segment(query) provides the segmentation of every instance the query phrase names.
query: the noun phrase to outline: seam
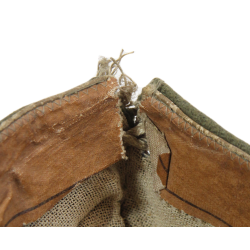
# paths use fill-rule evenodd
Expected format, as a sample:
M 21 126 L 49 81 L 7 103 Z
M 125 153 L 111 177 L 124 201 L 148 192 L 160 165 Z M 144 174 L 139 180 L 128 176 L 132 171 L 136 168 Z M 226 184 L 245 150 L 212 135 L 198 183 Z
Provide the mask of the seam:
M 181 197 L 174 192 L 167 188 L 168 184 L 168 183 L 170 172 L 171 163 L 171 159 L 170 157 L 169 166 L 167 170 L 160 156 L 159 157 L 161 162 L 164 169 L 167 174 L 166 181 L 166 185 L 165 190 L 177 198 L 189 205 L 212 216 L 216 219 L 217 219 L 225 224 L 230 227 L 232 227 L 233 226 L 226 222 L 224 220 L 210 212 L 209 211 L 202 208 L 187 200 Z M 171 158 L 171 153 L 170 156 Z
M 166 185 L 165 190 L 177 198 L 189 205 L 212 216 L 225 224 L 230 227 L 233 227 L 228 223 L 226 222 L 222 219 L 208 211 L 199 207 L 196 205 L 190 202 L 179 196 L 175 193 L 169 189 L 168 188 L 168 182 L 170 173 L 171 161 L 171 155 L 170 153 L 169 166 L 167 169 L 163 162 L 161 158 L 161 155 L 159 155 L 159 159 L 163 168 L 167 174 L 166 181 Z
M 70 190 L 76 187 L 77 187 L 77 185 L 89 179 L 103 170 L 101 170 L 97 172 L 76 182 L 70 186 L 54 195 L 45 200 L 38 204 L 34 206 L 24 210 L 16 214 L 10 218 L 8 222 L 3 226 L 6 227 L 11 223 L 9 222 L 11 222 L 15 219 L 20 216 L 36 209 L 42 206 L 52 200 L 56 198 Z M 115 164 L 119 161 L 115 160 L 110 165 L 110 166 Z M 107 168 L 107 166 L 103 168 L 103 169 Z M 49 211 L 48 209 L 47 211 Z
M 226 222 L 222 219 L 211 213 L 210 212 L 203 209 L 188 201 L 179 196 L 167 188 L 164 189 L 171 194 L 185 203 L 191 206 L 192 206 L 197 209 L 210 215 L 211 216 L 212 216 L 216 219 L 222 222 L 227 225 L 227 226 L 232 227 L 229 223 Z
M 164 164 L 161 158 L 161 155 L 159 155 L 159 159 L 162 166 L 164 170 L 168 173 L 168 170 Z
M 74 188 L 75 186 L 83 181 L 84 181 L 91 177 L 91 176 L 88 177 L 83 179 L 77 182 L 60 192 L 38 204 L 35 206 L 29 208 L 18 213 L 9 219 L 9 221 L 3 226 L 6 227 L 11 223 L 9 222 L 11 222 L 18 217 L 29 212 L 34 210 L 43 205 L 56 198 L 70 190 Z
M 230 157 L 233 161 L 236 157 L 239 157 L 239 164 L 242 165 L 245 161 L 250 162 L 238 155 L 233 158 L 232 157 L 232 152 L 227 148 L 222 145 L 219 144 L 213 140 L 213 139 L 197 130 L 196 128 L 186 121 L 175 112 L 169 107 L 165 104 L 158 100 L 159 99 L 154 98 L 156 101 L 150 102 L 153 103 L 159 102 L 157 106 L 160 107 L 160 103 L 162 103 L 166 108 L 165 113 L 167 117 L 170 121 L 171 122 L 179 128 L 179 125 L 185 122 L 183 131 L 184 130 L 186 133 L 188 129 L 191 128 L 190 133 L 191 131 L 191 137 L 192 139 L 195 134 L 199 133 L 197 140 L 202 141 L 205 137 L 206 139 L 206 144 L 209 146 L 213 141 L 215 150 L 217 150 L 221 147 L 216 148 L 216 144 L 220 145 L 222 147 L 222 151 L 225 155 L 229 153 L 230 153 Z M 232 227 L 232 225 L 231 225 L 222 219 L 210 212 L 202 208 L 201 208 L 185 199 L 181 197 L 169 189 L 168 188 L 168 182 L 170 173 L 171 163 L 171 153 L 170 155 L 169 164 L 169 168 L 166 168 L 162 160 L 160 155 L 159 154 L 159 159 L 163 168 L 167 174 L 166 181 L 166 187 L 163 189 L 165 190 L 169 193 L 185 203 L 209 215 L 222 222 L 226 225 L 230 227 Z M 173 122 L 178 116 L 178 120 L 177 124 L 173 123 Z M 148 117 L 155 126 L 159 129 L 152 120 Z M 244 162 L 240 162 L 240 158 L 242 158 Z M 208 141 L 208 137 L 211 141 L 209 144 Z M 188 128 L 186 128 L 186 124 L 189 124 Z M 180 123 L 180 119 L 184 121 Z M 171 113 L 170 119 L 168 116 Z M 168 113 L 168 107 L 170 111 Z M 173 117 L 175 113 L 176 117 Z M 196 132 L 193 131 L 196 130 Z M 248 168 L 248 163 L 247 166 Z
M 76 97 L 78 101 L 79 99 L 79 93 L 83 93 L 87 95 L 88 95 L 88 91 L 89 89 L 93 89 L 98 92 L 98 89 L 96 85 L 100 84 L 105 87 L 107 87 L 107 80 L 106 82 L 105 80 L 106 84 L 98 83 L 94 85 L 90 86 L 85 89 L 77 91 L 76 92 L 69 95 L 64 95 L 63 97 L 56 99 L 52 101 L 48 101 L 48 102 L 40 106 L 36 107 L 31 110 L 30 110 L 24 114 L 16 120 L 9 124 L 6 128 L 1 131 L 0 132 L 0 143 L 4 142 L 7 138 L 13 135 L 18 130 L 16 124 L 20 127 L 24 125 L 23 121 L 24 119 L 28 123 L 32 121 L 32 117 L 35 120 L 38 115 L 36 111 L 40 112 L 42 116 L 45 115 L 45 107 L 47 107 L 52 113 L 55 109 L 54 104 L 55 104 L 60 107 L 62 106 L 62 100 L 66 101 L 68 103 L 72 102 L 72 97 Z M 51 104 L 51 107 L 47 106 Z M 14 129 L 12 128 L 10 127 L 14 127 Z
M 166 104 L 159 100 L 154 97 L 150 97 L 156 101 L 151 101 L 152 104 L 156 102 L 158 102 L 162 104 L 166 107 L 166 111 L 164 112 L 167 118 L 174 124 L 179 128 L 180 124 L 185 123 L 184 126 L 183 130 L 186 132 L 189 132 L 187 131 L 190 127 L 191 129 L 191 137 L 192 139 L 195 134 L 199 133 L 199 140 L 201 141 L 205 138 L 207 139 L 206 142 L 207 146 L 211 146 L 210 145 L 213 141 L 214 145 L 214 148 L 217 152 L 220 147 L 221 147 L 223 154 L 226 155 L 230 154 L 230 159 L 233 160 L 238 157 L 238 162 L 240 165 L 240 166 L 244 163 L 246 163 L 248 170 L 250 170 L 249 161 L 241 156 L 236 152 L 233 152 L 229 150 L 226 146 L 222 145 L 217 142 L 212 138 L 197 130 L 196 128 L 186 121 L 173 110 Z M 177 117 L 179 118 L 177 124 L 173 123 L 173 122 Z M 168 116 L 171 112 L 171 115 L 170 120 Z M 155 104 L 154 106 L 156 109 L 159 105 L 158 103 L 157 107 Z M 208 143 L 208 139 L 210 139 L 211 141 L 212 142 Z M 176 117 L 172 118 L 175 113 Z M 232 156 L 233 154 L 237 156 L 234 157 Z M 180 120 L 182 120 L 184 121 L 180 123 Z M 241 158 L 243 161 L 243 162 L 240 160 Z M 188 127 L 185 126 L 188 124 Z M 159 110 L 159 111 L 160 112 L 162 109 Z M 226 142 L 229 144 L 231 143 Z M 202 138 L 200 137 L 203 136 Z M 168 110 L 169 108 L 169 112 Z

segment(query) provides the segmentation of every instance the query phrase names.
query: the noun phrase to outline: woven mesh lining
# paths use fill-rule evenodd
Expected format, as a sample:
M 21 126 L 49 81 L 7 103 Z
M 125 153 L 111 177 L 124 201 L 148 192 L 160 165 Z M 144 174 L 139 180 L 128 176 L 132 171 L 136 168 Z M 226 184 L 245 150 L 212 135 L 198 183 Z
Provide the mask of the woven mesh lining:
M 75 188 L 61 200 L 49 211 L 36 221 L 26 226 L 126 226 L 142 226 L 146 227 L 153 226 L 197 226 L 208 227 L 212 225 L 197 218 L 191 216 L 173 207 L 160 197 L 159 191 L 163 186 L 156 172 L 158 155 L 169 151 L 166 141 L 163 136 L 147 118 L 145 124 L 148 139 L 150 152 L 150 156 L 142 154 L 141 151 L 132 147 L 127 148 L 128 161 L 123 160 L 86 180 L 80 185 Z
M 121 176 L 123 176 L 122 184 L 124 188 L 124 193 L 125 195 L 121 210 L 126 226 L 157 227 L 163 226 L 202 227 L 208 227 L 212 225 L 197 218 L 191 216 L 173 207 L 160 197 L 160 194 L 154 190 L 155 185 L 154 180 L 158 178 L 156 171 L 152 169 L 149 157 L 143 157 L 139 150 L 131 148 L 127 150 L 129 160 L 126 168 L 120 167 Z
M 162 199 L 160 203 L 158 200 L 159 195 L 159 191 L 164 187 L 157 173 L 157 167 L 159 155 L 165 153 L 169 153 L 170 151 L 167 143 L 163 133 L 160 132 L 148 118 L 145 118 L 145 126 L 150 154 L 151 163 L 147 172 L 150 173 L 150 171 L 152 176 L 151 179 L 151 183 L 153 180 L 153 184 L 151 188 L 151 193 L 155 192 L 155 198 L 154 196 L 155 201 L 151 201 L 156 205 L 158 202 L 157 217 L 158 223 L 163 223 L 164 226 L 195 226 L 208 227 L 213 225 L 189 215 L 175 208 Z M 164 223 L 163 216 L 165 220 Z M 147 181 L 150 183 L 150 180 Z
M 44 214 L 41 218 L 36 221 L 26 225 L 31 227 L 42 226 L 55 226 L 59 227 L 64 226 L 124 226 L 123 219 L 120 214 L 120 202 L 123 192 L 121 188 L 119 175 L 116 169 L 118 164 L 124 164 L 120 162 L 109 168 L 104 170 L 88 179 L 74 189 L 61 200 L 50 210 Z
M 150 158 L 142 155 L 139 149 L 129 148 L 127 152 L 129 158 L 128 162 L 123 160 L 111 167 L 93 176 L 74 189 L 54 206 L 53 208 L 36 221 L 27 225 L 32 227 L 39 226 L 133 226 L 137 227 L 182 226 L 199 226 L 206 227 L 211 225 L 197 218 L 191 216 L 173 207 L 160 197 L 159 192 L 154 191 L 156 186 L 154 180 L 157 180 L 156 171 L 152 169 Z
M 166 153 L 170 153 L 170 150 L 164 136 L 154 125 L 148 118 L 145 118 L 145 128 L 147 136 L 148 146 L 149 147 L 151 164 L 153 179 L 154 187 L 153 187 L 155 192 L 160 192 L 158 191 L 164 188 L 164 187 L 158 175 L 153 173 L 157 173 L 157 167 L 159 155 Z
M 116 227 L 125 226 L 124 221 L 120 214 L 121 203 L 113 198 L 114 197 L 110 197 L 105 200 L 99 204 L 78 224 L 78 226 L 83 227 L 88 227 L 92 226 L 97 227 Z

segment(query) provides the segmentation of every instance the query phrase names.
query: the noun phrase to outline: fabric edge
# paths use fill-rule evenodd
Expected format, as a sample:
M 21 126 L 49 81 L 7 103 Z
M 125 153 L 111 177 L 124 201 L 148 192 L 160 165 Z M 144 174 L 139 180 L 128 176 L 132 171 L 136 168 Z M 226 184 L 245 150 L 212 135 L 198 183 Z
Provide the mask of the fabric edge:
M 235 136 L 226 130 L 210 118 L 196 108 L 177 93 L 168 85 L 162 80 L 158 78 L 154 78 L 143 90 L 141 95 L 138 97 L 138 101 L 140 101 L 151 95 L 153 95 L 157 90 L 172 101 L 175 105 L 179 107 L 182 112 L 193 120 L 200 125 L 212 133 L 229 143 L 240 149 L 246 153 L 250 155 L 250 145 Z
M 100 77 L 96 77 L 92 78 L 88 81 L 80 85 L 69 90 L 41 100 L 37 102 L 27 105 L 13 112 L 1 120 L 0 121 L 0 132 L 6 128 L 13 122 L 15 121 L 28 112 L 40 106 L 44 105 L 49 102 L 62 98 L 65 96 L 71 95 L 76 93 L 81 90 L 88 88 L 96 84 L 106 81 L 110 77 L 108 76 L 104 76 Z

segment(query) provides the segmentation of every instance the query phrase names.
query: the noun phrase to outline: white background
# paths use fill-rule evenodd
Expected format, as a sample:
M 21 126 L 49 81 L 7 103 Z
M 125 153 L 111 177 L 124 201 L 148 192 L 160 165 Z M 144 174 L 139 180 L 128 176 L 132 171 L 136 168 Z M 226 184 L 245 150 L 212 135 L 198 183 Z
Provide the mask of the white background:
M 126 52 L 135 51 L 135 53 L 124 58 L 121 65 L 124 70 L 141 88 L 149 83 L 153 78 L 158 77 L 165 81 L 179 94 L 197 108 L 236 136 L 250 144 L 249 126 L 250 122 L 249 114 L 250 54 L 250 1 L 156 1 L 111 1 L 107 0 L 99 1 L 90 0 L 86 1 L 45 1 L 6 1 L 1 0 L 0 6 L 0 120 L 15 110 L 28 104 L 72 88 L 86 81 L 95 76 L 98 56 L 117 57 L 122 47 Z M 205 244 L 200 248 L 205 249 Z
M 118 57 L 122 47 L 126 52 L 135 51 L 135 53 L 124 58 L 121 64 L 125 72 L 141 87 L 145 86 L 155 77 L 159 77 L 167 83 L 184 98 L 223 127 L 238 137 L 250 143 L 249 127 L 250 123 L 249 115 L 250 55 L 250 1 L 171 1 L 107 1 L 25 1 L 21 1 L 0 1 L 0 119 L 23 106 L 69 89 L 89 80 L 96 74 L 97 61 L 99 56 Z

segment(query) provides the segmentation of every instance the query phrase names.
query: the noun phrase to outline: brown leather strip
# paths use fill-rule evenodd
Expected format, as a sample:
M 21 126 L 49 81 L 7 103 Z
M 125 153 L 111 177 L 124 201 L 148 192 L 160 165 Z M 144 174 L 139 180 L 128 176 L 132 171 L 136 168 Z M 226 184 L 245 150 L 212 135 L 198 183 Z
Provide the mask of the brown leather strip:
M 36 108 L 41 107 L 45 105 L 47 105 L 51 106 L 51 110 L 53 110 L 53 102 L 60 99 L 64 98 L 65 99 L 69 99 L 74 96 L 78 98 L 78 92 L 84 90 L 85 93 L 87 93 L 87 89 L 95 85 L 99 84 L 105 86 L 106 86 L 107 79 L 110 77 L 106 76 L 102 76 L 100 77 L 95 77 L 89 80 L 89 81 L 62 93 L 52 96 L 49 97 L 32 104 L 26 106 L 12 113 L 8 116 L 2 120 L 0 122 L 0 143 L 1 141 L 1 137 L 2 133 L 8 133 L 8 131 L 3 132 L 5 131 L 3 130 L 8 129 L 12 124 L 15 128 L 15 125 L 20 126 L 17 124 L 21 124 L 23 123 L 17 120 L 21 118 L 25 115 Z
M 227 226 L 231 227 L 231 225 L 224 221 L 220 218 L 205 210 L 197 206 L 177 195 L 173 192 L 170 190 L 166 188 L 167 189 L 161 190 L 161 197 L 177 208 L 184 211 L 188 214 L 195 217 L 200 218 L 209 223 L 210 223 L 215 226 Z
M 43 215 L 43 213 L 41 216 L 41 211 L 40 207 L 42 206 L 42 210 L 46 212 L 47 211 L 49 210 L 66 195 L 72 190 L 67 190 L 67 191 L 55 197 L 53 196 L 44 201 L 37 205 L 33 207 L 28 208 L 16 214 L 11 218 L 9 220 L 4 226 L 6 227 L 11 226 L 18 226 L 25 225 L 29 222 L 26 221 L 34 222 L 32 221 L 35 221 Z M 12 221 L 14 221 L 14 224 L 12 224 Z
M 73 187 L 76 183 L 98 172 L 125 157 L 121 139 L 122 123 L 120 115 L 119 100 L 115 93 L 118 85 L 115 78 L 111 78 L 106 83 L 96 85 L 80 91 L 76 95 L 59 99 L 30 111 L 19 119 L 20 126 L 13 132 L 9 129 L 7 138 L 0 145 L 0 225 L 17 226 L 36 220 L 52 207 L 68 192 L 67 188 Z
M 157 173 L 161 180 L 163 185 L 166 186 L 167 182 L 168 173 L 169 169 L 170 158 L 170 154 L 169 153 L 165 153 L 160 155 L 159 156 L 157 167 Z
M 153 122 L 164 134 L 171 151 L 171 157 L 169 169 L 169 173 L 167 177 L 166 190 L 161 191 L 162 197 L 172 205 L 182 210 L 191 215 L 204 220 L 216 226 L 250 226 L 250 173 L 246 161 L 237 156 L 226 148 L 206 136 L 206 130 L 203 135 L 197 128 L 191 125 L 180 116 L 173 111 L 167 104 L 163 105 L 156 99 L 150 97 L 140 103 L 140 112 L 145 112 Z M 163 161 L 165 166 L 168 162 Z

